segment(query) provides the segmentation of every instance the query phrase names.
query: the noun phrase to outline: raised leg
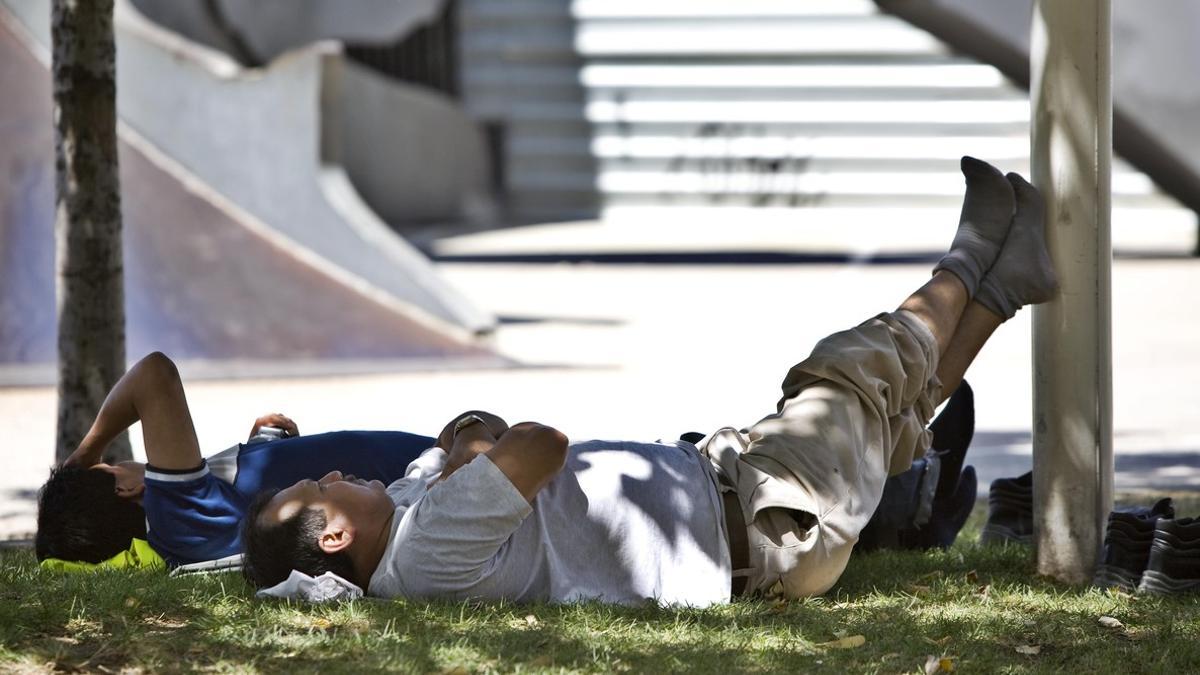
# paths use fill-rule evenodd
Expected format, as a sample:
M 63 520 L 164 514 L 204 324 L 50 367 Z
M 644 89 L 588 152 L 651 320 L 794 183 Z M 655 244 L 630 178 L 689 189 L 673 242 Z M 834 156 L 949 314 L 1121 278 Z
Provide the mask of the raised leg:
M 937 341 L 939 356 L 944 355 L 954 336 L 964 311 L 970 299 L 965 286 L 957 276 L 947 271 L 943 270 L 935 273 L 929 281 L 905 300 L 898 309 L 911 312 L 927 325 Z
M 961 382 L 967 369 L 987 341 L 1003 321 L 1001 317 L 990 311 L 978 302 L 971 302 L 964 311 L 948 347 L 942 354 L 937 371 L 937 375 L 942 384 L 942 395 L 944 400 L 954 393 Z

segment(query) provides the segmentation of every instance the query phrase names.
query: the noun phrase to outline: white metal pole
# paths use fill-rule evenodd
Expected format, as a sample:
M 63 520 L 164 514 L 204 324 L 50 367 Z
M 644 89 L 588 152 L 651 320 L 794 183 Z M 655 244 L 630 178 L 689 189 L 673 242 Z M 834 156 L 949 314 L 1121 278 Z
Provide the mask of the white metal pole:
M 1045 197 L 1048 245 L 1061 285 L 1061 294 L 1051 302 L 1033 308 L 1033 354 L 1034 388 L 1033 455 L 1035 520 L 1038 572 L 1071 583 L 1089 582 L 1098 558 L 1106 517 L 1112 506 L 1113 464 L 1112 439 L 1111 284 L 1111 0 L 1035 0 L 1031 44 L 1032 180 Z

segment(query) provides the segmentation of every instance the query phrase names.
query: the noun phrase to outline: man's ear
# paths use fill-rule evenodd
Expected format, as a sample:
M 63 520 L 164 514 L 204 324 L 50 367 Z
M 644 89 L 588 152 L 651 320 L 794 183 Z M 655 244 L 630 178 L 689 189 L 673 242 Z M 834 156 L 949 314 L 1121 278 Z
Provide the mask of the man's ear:
M 327 526 L 320 536 L 318 543 L 319 548 L 325 553 L 330 555 L 335 554 L 348 548 L 352 543 L 354 539 L 354 535 L 352 531 L 348 529 L 332 525 Z

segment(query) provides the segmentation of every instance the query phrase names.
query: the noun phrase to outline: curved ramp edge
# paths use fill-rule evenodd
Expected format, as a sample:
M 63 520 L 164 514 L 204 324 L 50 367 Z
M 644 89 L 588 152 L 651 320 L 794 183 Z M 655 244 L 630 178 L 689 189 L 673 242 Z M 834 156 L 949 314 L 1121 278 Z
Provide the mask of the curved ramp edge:
M 212 377 L 245 377 L 505 366 L 512 363 L 492 353 L 463 331 L 451 332 L 414 316 L 405 303 L 354 286 L 322 257 L 301 255 L 283 236 L 240 208 L 213 196 L 199 180 L 178 172 L 152 147 L 125 128 L 120 149 L 126 275 L 127 351 L 131 358 L 159 348 L 177 358 L 186 373 Z M 52 384 L 55 354 L 53 143 L 49 73 L 12 31 L 0 22 L 0 90 L 20 94 L 0 98 L 0 224 L 0 385 Z
M 321 178 L 330 158 L 338 155 L 325 149 L 323 90 L 328 62 L 343 59 L 334 43 L 319 43 L 283 55 L 262 69 L 244 69 L 220 52 L 192 42 L 148 21 L 126 0 L 117 0 L 115 21 L 118 43 L 118 107 L 122 120 L 173 161 L 234 204 L 302 246 L 353 275 L 445 325 L 446 329 L 488 334 L 495 326 L 495 318 L 480 310 L 439 277 L 431 264 L 398 234 L 390 233 L 392 243 L 382 247 L 362 238 L 362 228 L 350 223 L 326 197 Z M 0 0 L 44 49 L 49 42 L 49 0 Z

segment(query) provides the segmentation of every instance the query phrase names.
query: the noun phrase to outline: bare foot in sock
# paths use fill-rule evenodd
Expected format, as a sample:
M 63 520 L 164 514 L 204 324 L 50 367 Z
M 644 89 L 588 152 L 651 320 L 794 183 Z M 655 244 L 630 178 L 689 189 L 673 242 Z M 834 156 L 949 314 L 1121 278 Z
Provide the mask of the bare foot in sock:
M 1044 208 L 1041 196 L 1033 186 L 1016 173 L 1009 173 L 1007 178 L 1013 186 L 1016 197 L 1016 211 L 1008 237 L 996 262 L 983 278 L 975 299 L 991 312 L 1010 320 L 1022 306 L 1044 302 L 1053 298 L 1058 288 L 1057 278 L 1045 244 Z
M 996 168 L 985 162 L 965 155 L 961 160 L 961 169 L 966 179 L 967 186 L 960 217 L 960 223 L 949 252 L 935 265 L 934 272 L 946 269 L 962 280 L 970 296 L 974 296 L 984 275 L 998 257 L 1009 230 L 1014 208 L 1014 196 L 1012 186 Z

